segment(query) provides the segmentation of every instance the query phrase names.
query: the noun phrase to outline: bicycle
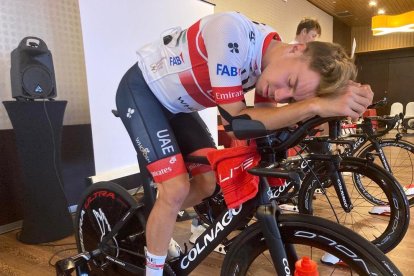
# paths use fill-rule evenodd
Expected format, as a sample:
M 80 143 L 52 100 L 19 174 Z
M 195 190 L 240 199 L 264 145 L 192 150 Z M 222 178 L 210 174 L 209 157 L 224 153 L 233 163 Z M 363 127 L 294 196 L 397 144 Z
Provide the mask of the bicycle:
M 304 175 L 300 187 L 288 181 L 282 186 L 272 187 L 272 197 L 280 203 L 292 203 L 282 205 L 283 209 L 294 210 L 304 214 L 309 214 L 323 217 L 346 226 L 364 237 L 379 247 L 385 254 L 397 246 L 405 235 L 409 225 L 409 206 L 405 198 L 404 192 L 397 181 L 381 167 L 373 163 L 372 158 L 357 158 L 344 155 L 332 154 L 328 147 L 330 143 L 342 144 L 346 143 L 353 145 L 353 141 L 336 140 L 339 129 L 340 119 L 331 119 L 330 123 L 331 137 L 317 137 L 305 138 L 301 142 L 307 150 L 314 153 L 306 153 L 300 152 L 295 156 L 285 158 L 286 147 L 272 148 L 277 154 L 278 158 L 269 162 L 269 167 L 276 161 L 281 166 L 292 168 L 300 168 Z M 200 218 L 208 225 L 217 217 L 221 210 L 226 208 L 223 196 L 220 194 L 194 207 Z M 275 134 L 275 139 L 286 139 L 291 135 L 289 130 Z M 386 209 L 390 216 L 380 216 L 371 210 L 377 208 Z M 308 150 L 316 147 L 318 151 Z
M 339 139 L 346 140 L 352 139 L 354 143 L 349 143 L 344 147 L 343 154 L 347 156 L 351 156 L 374 159 L 375 163 L 383 167 L 389 172 L 401 183 L 408 198 L 411 207 L 414 203 L 414 144 L 402 139 L 403 136 L 400 131 L 400 124 L 404 119 L 404 114 L 399 114 L 394 116 L 374 116 L 364 117 L 360 123 L 354 125 L 360 132 L 350 134 Z M 373 104 L 368 108 L 378 108 L 387 104 L 387 98 L 383 99 Z M 384 138 L 392 129 L 398 129 L 394 138 Z M 382 129 L 377 128 L 380 125 L 384 125 Z M 375 158 L 377 155 L 379 158 Z
M 282 147 L 296 144 L 305 137 L 308 129 L 320 124 L 328 119 L 314 118 L 299 126 L 288 139 L 279 144 L 276 136 L 268 133 L 259 122 L 236 120 L 232 124 L 239 127 L 233 131 L 241 137 L 253 139 L 257 142 L 257 150 L 261 157 L 260 165 L 247 169 L 248 173 L 259 177 L 258 191 L 254 197 L 236 208 L 225 210 L 197 239 L 194 246 L 179 257 L 167 261 L 163 272 L 168 275 L 187 275 L 232 232 L 244 223 L 245 218 L 254 213 L 257 220 L 242 230 L 236 237 L 232 238 L 221 269 L 221 275 L 244 275 L 249 272 L 255 273 L 255 268 L 259 267 L 263 276 L 263 269 L 271 269 L 273 274 L 290 275 L 294 272 L 294 263 L 303 255 L 317 258 L 326 251 L 340 258 L 347 265 L 339 267 L 326 266 L 320 263 L 318 268 L 325 274 L 325 269 L 337 269 L 343 272 L 356 273 L 363 275 L 402 275 L 392 263 L 378 248 L 347 228 L 324 219 L 300 214 L 282 214 L 275 201 L 271 199 L 271 193 L 267 180 L 269 176 L 283 178 L 293 182 L 295 186 L 300 185 L 300 171 L 295 168 L 284 168 L 275 163 L 273 167 L 266 165 L 274 160 L 277 151 L 268 151 L 279 147 L 275 143 Z M 143 181 L 144 197 L 137 201 L 125 190 L 116 184 L 109 182 L 92 185 L 84 194 L 80 202 L 76 217 L 76 238 L 80 255 L 57 262 L 57 274 L 65 275 L 75 270 L 78 274 L 87 275 L 91 273 L 104 275 L 135 274 L 143 274 L 145 270 L 145 219 L 151 207 L 144 202 L 154 202 L 151 196 L 153 189 L 149 181 Z M 270 262 L 269 266 L 262 261 Z

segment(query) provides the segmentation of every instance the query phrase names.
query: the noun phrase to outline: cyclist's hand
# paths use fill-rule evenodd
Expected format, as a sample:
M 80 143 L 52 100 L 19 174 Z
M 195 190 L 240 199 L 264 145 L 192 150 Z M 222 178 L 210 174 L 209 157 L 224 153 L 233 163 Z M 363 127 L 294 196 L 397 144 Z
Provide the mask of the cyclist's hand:
M 319 98 L 321 106 L 321 108 L 319 112 L 321 117 L 343 116 L 347 116 L 353 119 L 358 119 L 362 113 L 366 111 L 367 107 L 372 103 L 373 93 L 369 85 L 364 85 L 350 81 L 346 87 L 339 92 L 326 97 Z

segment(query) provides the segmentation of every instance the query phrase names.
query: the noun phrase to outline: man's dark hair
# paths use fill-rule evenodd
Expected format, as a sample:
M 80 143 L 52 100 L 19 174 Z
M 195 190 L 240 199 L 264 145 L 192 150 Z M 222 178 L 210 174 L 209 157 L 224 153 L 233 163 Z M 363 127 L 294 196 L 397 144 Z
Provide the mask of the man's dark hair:
M 310 30 L 315 29 L 319 36 L 321 35 L 321 27 L 319 23 L 316 19 L 312 18 L 305 18 L 301 20 L 297 27 L 296 35 L 299 35 L 302 30 L 305 29 L 306 29 L 307 34 Z

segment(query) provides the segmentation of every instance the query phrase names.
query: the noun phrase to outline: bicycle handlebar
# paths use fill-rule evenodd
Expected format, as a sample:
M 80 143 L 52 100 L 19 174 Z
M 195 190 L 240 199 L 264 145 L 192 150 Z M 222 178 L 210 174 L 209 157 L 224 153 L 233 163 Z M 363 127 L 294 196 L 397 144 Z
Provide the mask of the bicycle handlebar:
M 302 140 L 316 127 L 327 122 L 331 125 L 336 125 L 335 123 L 341 120 L 344 117 L 330 117 L 324 118 L 317 116 L 302 123 L 299 123 L 297 128 L 290 133 L 290 137 L 278 145 L 275 145 L 274 150 L 278 151 L 285 150 L 292 147 L 296 146 Z M 333 133 L 337 133 L 337 131 L 330 132 L 330 135 L 336 135 Z M 332 137 L 335 138 L 337 137 Z
M 379 107 L 383 107 L 383 106 L 387 105 L 387 97 L 383 97 L 382 99 L 368 106 L 367 109 L 375 109 Z
M 374 138 L 379 137 L 384 135 L 393 129 L 400 119 L 400 114 L 398 114 L 394 116 L 375 116 L 365 117 L 363 122 L 357 125 L 363 130 L 363 131 L 371 137 Z M 372 129 L 372 120 L 374 120 L 380 122 L 385 123 L 385 129 L 374 134 L 373 130 Z
M 266 145 L 270 142 L 272 150 L 277 151 L 285 150 L 296 145 L 304 138 L 312 132 L 315 127 L 327 122 L 336 122 L 342 119 L 344 117 L 330 117 L 324 118 L 316 116 L 308 120 L 300 123 L 299 122 L 295 129 L 284 128 L 271 131 L 266 130 L 264 125 L 260 121 L 252 120 L 234 119 L 232 122 L 232 127 L 234 135 L 239 139 L 257 139 L 264 138 Z M 284 137 L 272 137 L 272 135 L 282 133 L 287 135 L 280 135 Z

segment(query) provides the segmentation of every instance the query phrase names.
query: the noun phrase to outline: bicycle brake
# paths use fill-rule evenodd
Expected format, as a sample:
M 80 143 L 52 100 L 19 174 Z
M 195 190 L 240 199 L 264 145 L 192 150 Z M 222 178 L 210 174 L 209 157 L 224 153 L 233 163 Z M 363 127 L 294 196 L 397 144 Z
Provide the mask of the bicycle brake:
M 366 156 L 365 156 L 367 160 L 371 163 L 373 163 L 375 161 L 375 157 L 380 155 L 377 153 L 368 152 L 367 154 L 366 152 Z

